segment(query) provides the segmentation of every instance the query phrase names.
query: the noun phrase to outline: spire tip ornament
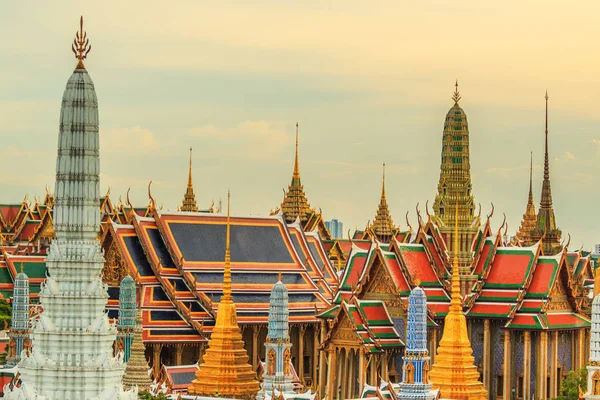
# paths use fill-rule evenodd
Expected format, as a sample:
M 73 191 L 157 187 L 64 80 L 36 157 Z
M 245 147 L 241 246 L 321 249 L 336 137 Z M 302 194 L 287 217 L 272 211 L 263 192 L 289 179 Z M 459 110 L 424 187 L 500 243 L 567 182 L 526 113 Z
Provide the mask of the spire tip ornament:
M 87 37 L 87 33 L 83 29 L 83 15 L 80 18 L 80 30 L 76 34 L 74 41 L 72 45 L 72 50 L 75 55 L 75 58 L 78 59 L 78 63 L 76 69 L 86 69 L 83 62 L 91 50 L 91 45 L 89 45 L 89 40 Z
M 458 106 L 459 101 L 461 100 L 461 96 L 458 89 L 458 82 L 456 79 L 455 87 L 455 91 L 453 94 L 452 99 L 455 103 L 455 106 Z

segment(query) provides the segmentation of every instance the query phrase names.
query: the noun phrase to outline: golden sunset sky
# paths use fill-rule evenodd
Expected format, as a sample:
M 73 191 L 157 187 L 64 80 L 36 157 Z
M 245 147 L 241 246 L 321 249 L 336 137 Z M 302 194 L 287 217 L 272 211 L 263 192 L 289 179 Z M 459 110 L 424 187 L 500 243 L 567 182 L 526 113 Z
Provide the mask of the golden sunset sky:
M 294 124 L 300 122 L 300 164 L 302 179 L 309 201 L 329 218 L 342 219 L 346 229 L 362 228 L 374 217 L 381 191 L 381 163 L 387 162 L 387 199 L 395 222 L 404 228 L 407 210 L 415 227 L 415 205 L 433 201 L 438 180 L 443 122 L 457 78 L 470 127 L 473 192 L 485 215 L 494 201 L 496 212 L 492 226 L 497 228 L 506 212 L 511 234 L 517 229 L 527 200 L 530 151 L 534 151 L 534 198 L 537 205 L 541 189 L 544 128 L 544 92 L 549 90 L 551 177 L 556 217 L 564 236 L 572 234 L 571 249 L 598 243 L 600 148 L 600 2 L 516 1 L 422 1 L 273 1 L 169 2 L 135 1 L 4 3 L 0 17 L 0 128 L 3 167 L 0 171 L 0 203 L 20 202 L 25 194 L 43 196 L 46 184 L 53 188 L 60 102 L 67 79 L 76 63 L 70 48 L 81 14 L 93 48 L 85 64 L 96 86 L 100 106 L 102 191 L 110 187 L 114 201 L 130 187 L 133 204 L 147 205 L 146 185 L 153 180 L 153 195 L 165 209 L 176 210 L 186 188 L 189 145 L 194 147 L 194 181 L 199 207 L 207 207 L 231 190 L 234 213 L 266 214 L 279 204 L 293 172 Z

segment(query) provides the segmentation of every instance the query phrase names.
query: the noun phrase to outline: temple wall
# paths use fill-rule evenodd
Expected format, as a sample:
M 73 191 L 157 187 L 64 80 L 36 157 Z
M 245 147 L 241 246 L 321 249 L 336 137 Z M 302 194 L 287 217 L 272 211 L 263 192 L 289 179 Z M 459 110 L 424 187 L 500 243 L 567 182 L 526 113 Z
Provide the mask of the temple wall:
M 492 362 L 493 368 L 493 373 L 490 380 L 491 384 L 489 390 L 490 398 L 494 398 L 503 393 L 501 387 L 504 379 L 510 379 L 510 377 L 503 377 L 504 349 L 504 330 L 498 329 L 496 327 L 492 331 L 492 350 L 493 358 Z M 502 380 L 498 377 L 502 374 Z

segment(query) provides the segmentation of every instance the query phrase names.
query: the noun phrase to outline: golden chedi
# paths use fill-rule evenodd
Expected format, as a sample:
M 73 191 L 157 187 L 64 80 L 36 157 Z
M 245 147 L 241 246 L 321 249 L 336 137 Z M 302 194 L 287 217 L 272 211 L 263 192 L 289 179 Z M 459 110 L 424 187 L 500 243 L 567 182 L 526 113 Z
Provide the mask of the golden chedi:
M 482 400 L 487 399 L 488 395 L 479 379 L 479 373 L 475 365 L 467 329 L 466 318 L 462 311 L 460 291 L 460 285 L 457 266 L 459 261 L 455 250 L 454 255 L 454 266 L 452 276 L 452 285 L 451 302 L 449 311 L 444 321 L 443 335 L 439 344 L 434 364 L 430 372 L 430 380 L 434 389 L 440 388 L 441 398 L 463 400 Z M 455 224 L 454 247 L 458 248 L 458 224 Z M 458 215 L 458 206 L 455 211 Z
M 216 323 L 213 329 L 206 353 L 203 358 L 204 362 L 196 373 L 196 378 L 188 388 L 188 392 L 193 395 L 208 396 L 216 396 L 241 399 L 255 399 L 259 389 L 259 384 L 255 377 L 255 373 L 248 362 L 249 358 L 245 349 L 240 328 L 237 321 L 235 304 L 232 298 L 230 252 L 230 238 L 229 193 L 228 196 L 228 210 L 226 232 L 226 242 L 223 293 L 221 300 L 218 306 Z

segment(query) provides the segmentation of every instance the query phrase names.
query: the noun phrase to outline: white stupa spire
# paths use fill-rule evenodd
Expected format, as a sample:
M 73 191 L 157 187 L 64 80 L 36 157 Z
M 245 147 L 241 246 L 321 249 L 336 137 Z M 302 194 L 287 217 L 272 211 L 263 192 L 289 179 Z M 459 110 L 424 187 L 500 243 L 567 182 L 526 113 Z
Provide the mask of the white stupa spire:
M 81 28 L 72 47 L 79 63 L 68 81 L 62 98 L 56 171 L 55 202 L 53 213 L 56 237 L 51 244 L 47 259 L 48 277 L 40 292 L 40 301 L 44 311 L 32 326 L 32 351 L 18 365 L 22 383 L 21 387 L 7 394 L 7 399 L 48 400 L 102 400 L 137 399 L 134 392 L 123 392 L 121 381 L 125 366 L 121 358 L 113 357 L 113 346 L 117 328 L 110 324 L 104 309 L 108 301 L 107 286 L 100 280 L 104 259 L 98 237 L 100 226 L 100 215 L 98 211 L 99 187 L 99 134 L 98 105 L 94 85 L 82 62 L 90 49 L 81 18 Z

